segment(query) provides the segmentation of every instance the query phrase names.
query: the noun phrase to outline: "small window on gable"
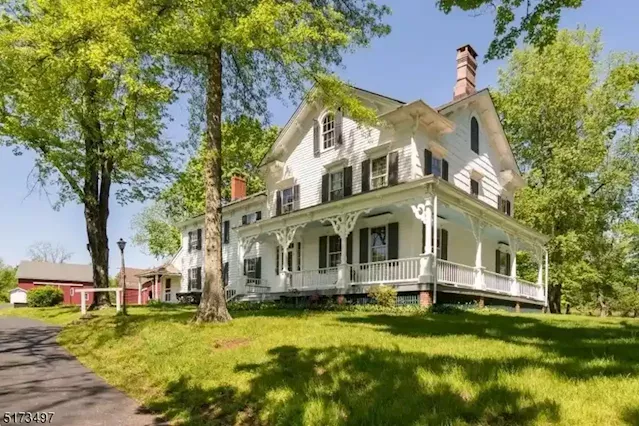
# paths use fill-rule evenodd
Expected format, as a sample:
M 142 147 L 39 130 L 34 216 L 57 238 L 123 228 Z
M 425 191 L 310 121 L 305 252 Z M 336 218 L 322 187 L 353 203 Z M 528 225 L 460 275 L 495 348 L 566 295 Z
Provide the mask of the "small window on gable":
M 474 116 L 473 118 L 472 116 L 470 125 L 471 129 L 470 128 L 471 138 L 470 144 L 471 146 L 471 150 L 477 154 L 479 154 L 479 128 L 477 120 Z
M 327 149 L 332 148 L 335 144 L 335 117 L 333 113 L 329 113 L 324 116 L 322 123 L 322 137 L 323 149 Z
M 472 179 L 470 181 L 470 194 L 476 198 L 478 198 L 479 194 L 479 181 Z

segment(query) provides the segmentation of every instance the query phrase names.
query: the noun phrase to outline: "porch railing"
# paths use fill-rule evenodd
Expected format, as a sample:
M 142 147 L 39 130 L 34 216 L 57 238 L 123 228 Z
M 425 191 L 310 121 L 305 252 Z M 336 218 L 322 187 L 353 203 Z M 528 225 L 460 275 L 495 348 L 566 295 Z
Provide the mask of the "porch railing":
M 472 287 L 474 285 L 475 275 L 475 268 L 467 265 L 459 264 L 452 262 L 439 259 L 437 260 L 438 267 L 438 281 L 440 282 L 458 285 L 468 286 Z
M 331 268 L 327 268 L 312 270 L 292 271 L 290 277 L 290 284 L 291 288 L 300 290 L 307 289 L 312 289 L 332 287 L 336 287 L 338 279 L 338 267 L 333 267 Z
M 420 258 L 408 258 L 404 259 L 398 259 L 354 265 L 353 269 L 351 282 L 355 284 L 379 284 L 399 282 L 408 282 L 417 281 L 420 273 Z
M 519 293 L 523 296 L 537 299 L 542 297 L 541 292 L 541 286 L 531 282 L 517 278 L 517 282 L 519 287 Z
M 484 283 L 487 290 L 495 291 L 505 293 L 511 293 L 511 286 L 512 280 L 510 276 L 500 274 L 484 270 Z
M 270 292 L 270 287 L 268 284 L 267 280 L 258 278 L 248 278 L 246 279 L 245 290 L 247 294 L 261 294 Z
M 237 290 L 233 288 L 226 288 L 225 291 L 225 296 L 227 301 L 229 301 L 233 299 L 237 294 Z

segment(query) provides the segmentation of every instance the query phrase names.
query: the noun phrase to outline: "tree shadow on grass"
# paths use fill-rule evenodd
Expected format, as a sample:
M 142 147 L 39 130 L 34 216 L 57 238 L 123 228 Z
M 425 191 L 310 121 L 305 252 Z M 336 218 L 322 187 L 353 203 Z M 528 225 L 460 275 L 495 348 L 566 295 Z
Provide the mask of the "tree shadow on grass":
M 382 314 L 359 316 L 345 316 L 338 319 L 339 323 L 345 325 L 369 326 L 395 335 L 420 338 L 459 336 L 469 336 L 532 347 L 561 358 L 555 360 L 555 369 L 557 373 L 573 378 L 588 379 L 596 375 L 615 376 L 638 375 L 638 328 L 627 324 L 610 324 L 603 326 L 580 326 L 573 322 L 555 323 L 525 316 L 511 316 L 466 312 L 454 315 L 398 316 Z
M 238 365 L 237 372 L 252 375 L 248 389 L 242 390 L 229 386 L 207 389 L 183 376 L 179 380 L 169 384 L 163 398 L 149 405 L 152 411 L 165 414 L 169 418 L 180 417 L 189 425 L 203 424 L 334 425 L 391 425 L 410 424 L 417 425 L 450 424 L 527 425 L 537 422 L 556 423 L 560 421 L 558 404 L 548 399 L 540 398 L 519 389 L 509 387 L 499 380 L 496 371 L 506 368 L 522 368 L 527 364 L 524 360 L 519 365 L 490 360 L 477 360 L 448 356 L 431 356 L 417 352 L 412 353 L 355 346 L 304 349 L 293 346 L 280 346 L 269 351 L 270 359 L 264 363 Z

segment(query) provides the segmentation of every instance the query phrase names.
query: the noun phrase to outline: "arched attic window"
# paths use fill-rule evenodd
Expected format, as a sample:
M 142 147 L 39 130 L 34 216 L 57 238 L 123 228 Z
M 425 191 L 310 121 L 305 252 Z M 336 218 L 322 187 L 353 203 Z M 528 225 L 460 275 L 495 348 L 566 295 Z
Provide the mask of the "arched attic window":
M 322 133 L 323 149 L 327 149 L 333 147 L 335 144 L 335 117 L 333 113 L 327 113 L 322 120 Z
M 477 154 L 479 154 L 479 128 L 477 120 L 474 116 L 473 118 L 472 116 L 470 125 L 471 127 L 471 141 L 470 139 L 471 150 Z

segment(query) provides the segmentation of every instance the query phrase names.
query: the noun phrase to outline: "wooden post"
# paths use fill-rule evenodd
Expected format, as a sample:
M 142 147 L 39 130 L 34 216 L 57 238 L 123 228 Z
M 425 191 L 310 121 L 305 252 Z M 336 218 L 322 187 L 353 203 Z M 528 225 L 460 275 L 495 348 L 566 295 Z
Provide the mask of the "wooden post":
M 84 315 L 87 313 L 86 303 L 85 296 L 85 292 L 81 290 L 80 289 L 81 301 L 81 314 Z
M 120 298 L 121 294 L 119 294 L 121 291 L 121 289 L 117 289 L 116 292 L 116 310 L 118 313 L 121 309 L 121 303 Z

